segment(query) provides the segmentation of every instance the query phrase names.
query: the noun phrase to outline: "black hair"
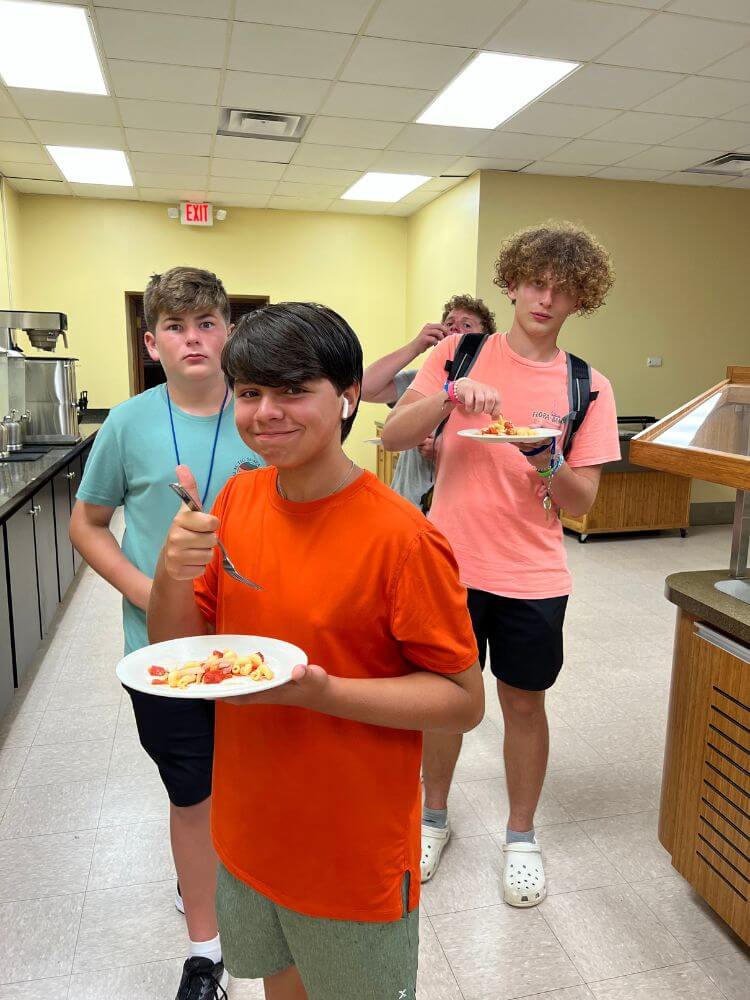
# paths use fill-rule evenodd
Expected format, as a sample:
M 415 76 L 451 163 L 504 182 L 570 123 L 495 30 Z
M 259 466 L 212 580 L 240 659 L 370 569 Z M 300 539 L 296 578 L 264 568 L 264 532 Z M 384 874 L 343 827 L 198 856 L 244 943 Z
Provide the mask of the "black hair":
M 354 384 L 361 385 L 363 374 L 363 356 L 360 342 L 350 325 L 335 311 L 317 303 L 288 302 L 268 305 L 242 316 L 237 323 L 222 352 L 222 368 L 232 389 L 236 381 L 270 387 L 298 387 L 309 381 L 328 379 L 340 394 Z M 349 417 L 342 422 L 342 443 L 350 432 L 359 404 L 358 399 Z

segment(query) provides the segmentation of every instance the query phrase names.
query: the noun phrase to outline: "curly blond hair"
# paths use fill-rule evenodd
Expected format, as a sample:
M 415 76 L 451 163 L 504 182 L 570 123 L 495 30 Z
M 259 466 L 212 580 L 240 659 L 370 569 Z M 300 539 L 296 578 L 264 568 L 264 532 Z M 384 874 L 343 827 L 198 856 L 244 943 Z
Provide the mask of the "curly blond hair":
M 481 322 L 484 333 L 491 334 L 496 332 L 495 316 L 481 298 L 476 298 L 468 294 L 458 294 L 453 296 L 444 304 L 441 322 L 445 322 L 450 312 L 458 308 L 475 315 Z
M 519 283 L 545 277 L 550 273 L 557 287 L 574 296 L 579 303 L 577 314 L 584 315 L 592 313 L 603 304 L 614 281 L 614 272 L 608 251 L 589 232 L 568 222 L 553 221 L 517 232 L 502 243 L 495 263 L 496 275 L 494 282 L 506 295 L 511 286 L 515 288 Z

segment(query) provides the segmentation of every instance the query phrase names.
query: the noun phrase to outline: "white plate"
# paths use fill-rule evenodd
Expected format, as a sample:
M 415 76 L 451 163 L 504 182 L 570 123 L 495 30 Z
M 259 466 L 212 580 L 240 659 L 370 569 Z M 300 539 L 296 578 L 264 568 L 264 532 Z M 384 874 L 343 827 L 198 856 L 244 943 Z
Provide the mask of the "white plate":
M 293 666 L 308 663 L 306 654 L 297 647 L 278 639 L 252 635 L 207 635 L 171 640 L 147 646 L 124 657 L 117 665 L 116 672 L 121 682 L 134 690 L 162 697 L 211 700 L 255 693 L 283 685 L 290 680 Z M 153 685 L 147 668 L 155 664 L 169 669 L 179 667 L 192 660 L 200 661 L 208 657 L 214 649 L 230 649 L 242 656 L 261 651 L 274 676 L 272 680 L 254 681 L 247 677 L 236 676 L 214 685 L 194 684 L 186 688 L 172 688 L 167 685 Z
M 381 445 L 382 443 L 381 438 L 377 437 L 378 438 L 363 439 L 363 443 L 375 445 Z
M 510 443 L 517 444 L 520 442 L 531 444 L 537 443 L 554 438 L 558 438 L 563 434 L 562 430 L 557 429 L 539 428 L 539 433 L 535 435 L 495 435 L 483 434 L 481 429 L 472 429 L 458 430 L 458 436 L 469 438 L 487 443 Z

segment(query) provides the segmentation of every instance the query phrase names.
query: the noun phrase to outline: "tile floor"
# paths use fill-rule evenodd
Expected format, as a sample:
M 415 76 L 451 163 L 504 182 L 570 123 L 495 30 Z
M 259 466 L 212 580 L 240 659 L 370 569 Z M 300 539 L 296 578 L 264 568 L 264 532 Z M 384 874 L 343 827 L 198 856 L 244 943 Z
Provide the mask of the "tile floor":
M 662 595 L 664 576 L 671 571 L 725 566 L 729 556 L 729 528 L 697 528 L 687 540 L 668 536 L 566 542 L 577 586 L 568 614 L 566 667 L 549 698 L 552 746 L 549 775 L 538 814 L 539 836 L 545 850 L 550 896 L 539 908 L 519 912 L 503 905 L 499 886 L 505 799 L 500 744 L 502 721 L 489 679 L 487 718 L 466 740 L 451 800 L 455 836 L 436 879 L 424 888 L 421 929 L 420 1000 L 509 1000 L 521 997 L 576 1000 L 750 1000 L 750 954 L 674 872 L 655 835 L 674 614 Z M 10 713 L 0 723 L 0 1000 L 172 1000 L 185 948 L 184 920 L 173 907 L 174 874 L 168 845 L 166 800 L 153 767 L 139 747 L 129 704 L 112 672 L 121 644 L 119 599 L 87 569 L 81 574 Z M 257 983 L 234 983 L 231 1000 L 255 1000 L 263 995 Z

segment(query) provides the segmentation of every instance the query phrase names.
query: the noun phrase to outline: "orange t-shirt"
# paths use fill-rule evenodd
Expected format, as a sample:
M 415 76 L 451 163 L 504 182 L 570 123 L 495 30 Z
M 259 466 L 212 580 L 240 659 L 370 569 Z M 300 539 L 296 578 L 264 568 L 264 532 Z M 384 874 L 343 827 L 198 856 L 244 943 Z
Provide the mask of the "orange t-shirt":
M 545 482 L 514 445 L 468 440 L 457 435 L 458 430 L 485 427 L 490 421 L 487 415 L 468 416 L 457 408 L 451 415 L 438 441 L 436 482 L 430 518 L 450 542 L 460 568 L 461 580 L 468 587 L 511 598 L 540 599 L 567 595 L 572 590 L 560 523 L 556 516 L 547 517 L 542 502 L 545 492 Z M 534 362 L 517 355 L 507 343 L 507 335 L 498 333 L 487 338 L 468 377 L 499 389 L 502 414 L 517 426 L 540 426 L 561 429 L 569 413 L 566 354 L 561 350 L 551 362 Z M 620 453 L 615 402 L 610 382 L 592 368 L 592 391 L 598 391 L 598 398 L 592 401 L 566 459 L 571 468 L 599 465 L 620 459 Z M 453 359 L 461 336 L 449 336 L 434 348 L 410 387 L 422 397 L 442 389 L 446 379 L 445 362 Z
M 195 586 L 197 604 L 215 632 L 275 636 L 297 645 L 332 675 L 351 678 L 392 678 L 420 669 L 451 675 L 469 668 L 478 657 L 463 589 L 449 544 L 421 513 L 367 472 L 334 496 L 307 503 L 286 502 L 278 495 L 274 467 L 233 476 L 217 499 L 212 512 L 221 520 L 220 535 L 239 571 L 264 586 L 255 593 L 219 570 L 219 552 Z M 211 830 L 218 855 L 229 871 L 267 897 L 292 910 L 316 917 L 376 922 L 397 920 L 402 914 L 402 882 L 410 872 L 409 910 L 419 904 L 421 787 L 419 782 L 422 733 L 362 724 L 295 707 L 227 705 L 217 701 Z

